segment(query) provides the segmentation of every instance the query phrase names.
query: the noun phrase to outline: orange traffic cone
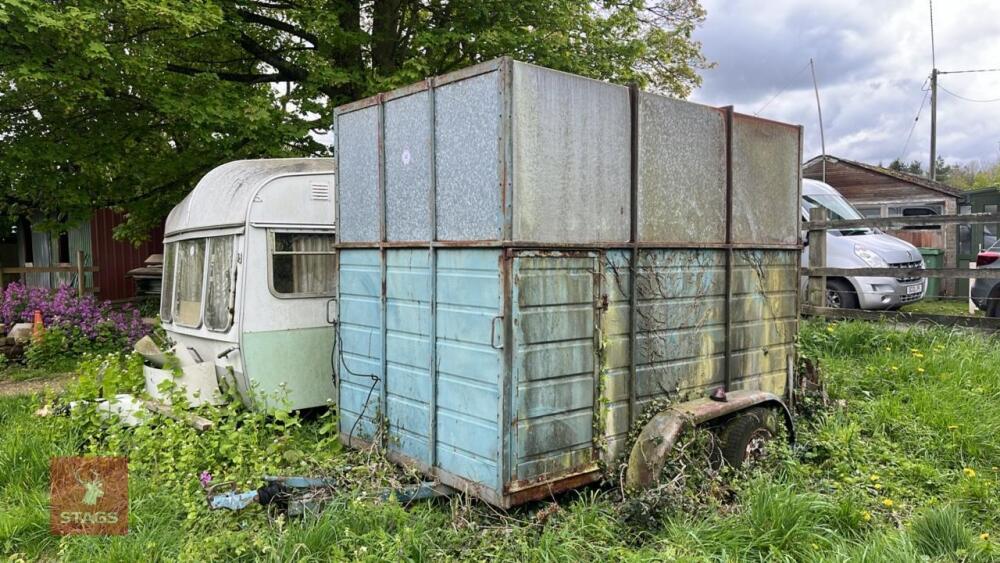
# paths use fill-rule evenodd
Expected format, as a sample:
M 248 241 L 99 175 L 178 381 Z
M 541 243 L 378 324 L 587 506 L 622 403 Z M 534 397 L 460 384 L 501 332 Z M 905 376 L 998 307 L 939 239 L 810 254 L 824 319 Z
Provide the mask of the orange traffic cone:
M 42 318 L 42 314 L 40 310 L 34 310 L 34 316 L 32 330 L 32 336 L 34 341 L 40 340 L 44 332 L 44 326 Z

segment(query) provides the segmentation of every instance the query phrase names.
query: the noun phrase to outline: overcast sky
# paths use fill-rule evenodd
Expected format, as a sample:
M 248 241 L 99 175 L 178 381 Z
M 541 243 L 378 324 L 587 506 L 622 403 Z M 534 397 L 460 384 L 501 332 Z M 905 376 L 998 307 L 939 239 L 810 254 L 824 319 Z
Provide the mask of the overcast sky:
M 701 0 L 709 15 L 695 37 L 702 42 L 705 55 L 718 66 L 703 72 L 703 86 L 692 94 L 691 100 L 714 105 L 734 105 L 737 111 L 805 125 L 805 159 L 821 153 L 815 100 L 807 61 L 814 57 L 824 118 L 827 154 L 886 165 L 895 158 L 929 160 L 930 101 L 929 96 L 905 152 L 904 144 L 925 93 L 922 89 L 932 67 L 928 1 L 921 0 Z M 1000 67 L 1000 0 L 939 0 L 934 7 L 937 66 L 942 71 Z M 975 103 L 962 100 L 938 89 L 938 153 L 950 162 L 995 161 L 1000 155 L 1000 102 Z M 941 76 L 938 85 L 960 96 L 977 99 L 1000 99 L 1000 72 Z M 772 97 L 787 86 L 787 90 L 768 104 Z

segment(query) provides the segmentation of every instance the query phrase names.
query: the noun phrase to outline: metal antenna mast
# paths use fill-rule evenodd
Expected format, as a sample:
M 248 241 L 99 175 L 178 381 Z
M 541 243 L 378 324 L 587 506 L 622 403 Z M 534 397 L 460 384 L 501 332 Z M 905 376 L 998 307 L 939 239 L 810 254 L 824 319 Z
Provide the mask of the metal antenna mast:
M 822 163 L 822 180 L 825 184 L 826 178 L 826 160 L 825 137 L 822 114 L 818 86 L 816 78 L 814 61 L 811 57 L 809 63 L 811 70 L 817 107 L 821 139 Z

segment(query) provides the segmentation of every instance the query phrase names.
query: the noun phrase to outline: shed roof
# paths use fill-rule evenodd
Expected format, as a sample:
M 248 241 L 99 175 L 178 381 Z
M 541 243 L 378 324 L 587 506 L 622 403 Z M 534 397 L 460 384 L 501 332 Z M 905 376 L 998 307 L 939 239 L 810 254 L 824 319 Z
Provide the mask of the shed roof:
M 803 164 L 803 169 L 820 164 L 824 157 L 828 163 L 839 163 L 889 177 L 954 197 L 961 197 L 965 195 L 964 191 L 954 188 L 943 183 L 910 173 L 890 169 L 879 166 L 827 155 L 818 155 Z
M 273 179 L 284 176 L 303 173 L 334 174 L 334 158 L 286 158 L 281 159 L 241 160 L 227 163 L 213 169 L 204 176 L 195 187 L 168 215 L 165 225 L 165 236 L 169 236 L 192 230 L 243 226 L 247 216 L 247 210 L 259 188 Z

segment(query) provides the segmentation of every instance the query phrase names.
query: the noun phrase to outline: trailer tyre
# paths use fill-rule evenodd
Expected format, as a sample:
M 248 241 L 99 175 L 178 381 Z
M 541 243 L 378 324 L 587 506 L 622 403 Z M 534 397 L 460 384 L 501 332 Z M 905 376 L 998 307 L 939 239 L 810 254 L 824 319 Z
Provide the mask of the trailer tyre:
M 758 407 L 746 411 L 737 415 L 728 421 L 721 434 L 722 450 L 722 456 L 726 463 L 735 468 L 740 468 L 747 463 L 754 463 L 766 456 L 767 443 L 775 437 L 777 429 L 775 412 L 770 409 Z

